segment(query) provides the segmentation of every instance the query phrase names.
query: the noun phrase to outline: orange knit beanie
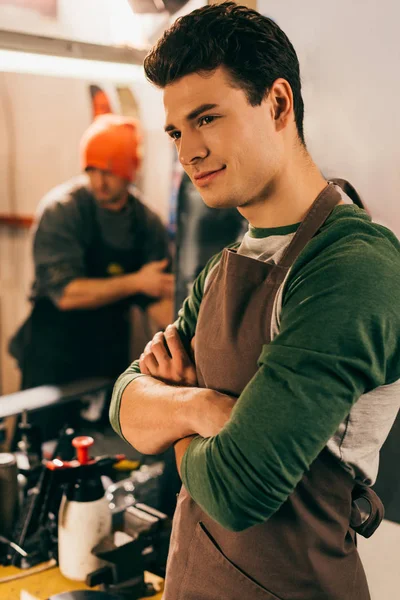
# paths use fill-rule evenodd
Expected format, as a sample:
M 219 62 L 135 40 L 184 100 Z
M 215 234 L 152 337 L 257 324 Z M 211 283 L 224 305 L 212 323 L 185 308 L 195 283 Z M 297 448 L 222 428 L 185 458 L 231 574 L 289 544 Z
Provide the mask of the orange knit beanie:
M 140 164 L 140 141 L 139 124 L 135 119 L 113 114 L 105 114 L 97 117 L 83 135 L 80 146 L 81 162 L 82 169 L 85 170 L 90 167 L 108 171 L 129 181 L 133 181 Z

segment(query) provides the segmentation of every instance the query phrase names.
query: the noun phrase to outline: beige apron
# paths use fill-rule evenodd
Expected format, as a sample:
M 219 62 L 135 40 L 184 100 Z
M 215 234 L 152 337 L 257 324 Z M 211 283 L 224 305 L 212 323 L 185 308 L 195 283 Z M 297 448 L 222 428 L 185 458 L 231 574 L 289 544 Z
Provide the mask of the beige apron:
M 269 520 L 240 532 L 229 532 L 213 520 L 198 506 L 182 486 L 175 515 L 168 562 L 164 600 L 368 600 L 370 596 L 364 572 L 356 548 L 354 531 L 350 527 L 354 481 L 329 452 L 325 449 L 317 458 L 289 498 Z M 317 198 L 278 265 L 270 265 L 226 249 L 218 266 L 212 274 L 202 301 L 196 332 L 195 351 L 199 385 L 238 396 L 257 371 L 257 361 L 263 345 L 271 341 L 271 317 L 275 296 L 289 269 L 303 248 L 317 232 L 342 197 L 330 183 Z

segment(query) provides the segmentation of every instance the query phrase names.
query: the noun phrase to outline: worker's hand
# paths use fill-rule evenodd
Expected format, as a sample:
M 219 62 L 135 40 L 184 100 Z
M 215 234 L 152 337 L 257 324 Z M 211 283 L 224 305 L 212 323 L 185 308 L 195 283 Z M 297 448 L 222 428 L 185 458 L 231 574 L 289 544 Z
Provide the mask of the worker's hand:
M 166 328 L 165 333 L 158 332 L 146 346 L 144 352 L 141 356 L 139 361 L 141 372 L 144 374 L 150 375 L 166 383 L 177 385 L 192 387 L 197 387 L 197 378 L 195 366 L 186 351 L 183 345 L 178 332 L 175 326 L 171 325 Z
M 168 265 L 168 259 L 163 259 L 163 260 L 151 262 L 145 265 L 138 271 L 132 274 L 132 277 L 140 293 L 157 298 L 172 298 L 174 293 L 174 275 L 169 273 L 164 272 Z

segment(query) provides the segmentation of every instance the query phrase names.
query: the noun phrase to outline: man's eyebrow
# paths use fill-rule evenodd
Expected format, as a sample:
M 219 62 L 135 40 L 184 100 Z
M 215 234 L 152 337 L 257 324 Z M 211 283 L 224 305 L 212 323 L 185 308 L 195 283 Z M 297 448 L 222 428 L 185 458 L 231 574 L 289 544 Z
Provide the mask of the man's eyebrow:
M 202 113 L 215 108 L 219 106 L 216 104 L 202 104 L 187 115 L 186 118 L 187 121 L 191 121 L 195 119 L 202 114 Z M 175 130 L 176 128 L 173 124 L 169 124 L 164 127 L 165 132 L 169 132 Z

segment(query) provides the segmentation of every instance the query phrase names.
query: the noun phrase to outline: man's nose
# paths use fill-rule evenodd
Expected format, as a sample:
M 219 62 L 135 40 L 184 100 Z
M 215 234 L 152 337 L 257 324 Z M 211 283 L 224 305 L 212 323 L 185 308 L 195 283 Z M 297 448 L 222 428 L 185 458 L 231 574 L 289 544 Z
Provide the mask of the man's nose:
M 209 151 L 203 140 L 201 136 L 184 136 L 182 135 L 179 146 L 179 150 L 178 154 L 179 160 L 183 166 L 187 166 L 207 157 L 209 153 Z
M 106 176 L 103 172 L 99 171 L 98 171 L 96 175 L 95 183 L 96 187 L 101 188 L 103 188 L 107 186 L 107 181 Z

